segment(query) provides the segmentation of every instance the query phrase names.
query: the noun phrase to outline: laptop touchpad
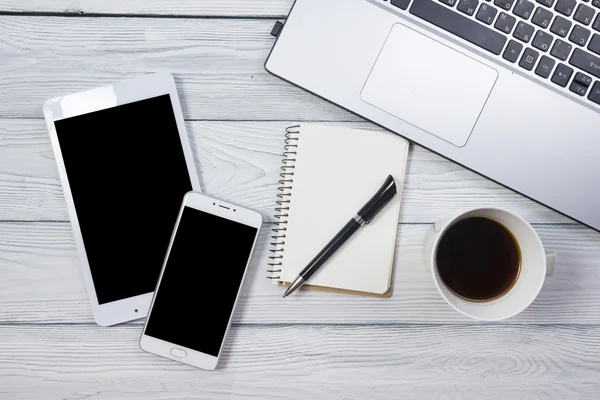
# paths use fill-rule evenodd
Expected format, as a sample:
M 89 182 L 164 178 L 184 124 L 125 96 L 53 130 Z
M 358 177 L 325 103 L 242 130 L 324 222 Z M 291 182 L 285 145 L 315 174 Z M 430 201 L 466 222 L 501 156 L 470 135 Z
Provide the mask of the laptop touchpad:
M 374 66 L 361 93 L 361 98 L 366 102 L 459 147 L 465 146 L 499 74 L 496 70 L 400 23 L 394 25 Z

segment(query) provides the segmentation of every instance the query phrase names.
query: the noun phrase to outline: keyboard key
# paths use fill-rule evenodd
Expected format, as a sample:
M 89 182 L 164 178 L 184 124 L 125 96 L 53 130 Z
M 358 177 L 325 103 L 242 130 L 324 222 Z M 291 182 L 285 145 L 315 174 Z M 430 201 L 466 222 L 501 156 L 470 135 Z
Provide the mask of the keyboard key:
M 502 9 L 507 10 L 507 11 L 511 9 L 513 5 L 515 0 L 494 0 L 494 4 Z
M 558 0 L 558 1 L 555 8 L 556 11 L 566 16 L 570 16 L 575 8 L 576 6 L 576 0 Z
M 576 81 L 582 85 L 586 87 L 588 87 L 590 86 L 592 82 L 592 78 L 580 72 L 577 72 L 574 78 L 574 81 Z
M 536 0 L 537 2 L 538 3 L 550 8 L 553 6 L 555 0 Z
M 513 40 L 510 40 L 503 54 L 503 58 L 513 63 L 515 63 L 518 59 L 523 47 L 523 45 Z
M 551 45 L 553 40 L 553 36 L 548 33 L 544 32 L 545 31 L 538 30 L 533 39 L 532 46 L 545 52 L 549 49 Z
M 511 9 L 515 2 L 515 0 L 494 0 L 494 4 L 500 8 L 506 11 L 508 11 Z
M 598 8 L 600 8 L 600 0 L 592 0 L 592 5 Z
M 405 10 L 407 9 L 410 2 L 410 0 L 391 0 L 391 4 L 397 7 L 403 9 L 401 10 Z
M 551 55 L 563 61 L 565 61 L 569 55 L 572 49 L 572 45 L 566 42 L 559 39 L 558 38 L 555 42 L 553 47 L 551 51 Z
M 582 70 L 589 73 L 595 77 L 600 78 L 600 58 L 584 51 L 576 48 L 573 53 L 569 61 L 570 64 L 581 69 Z
M 519 22 L 515 31 L 513 34 L 514 37 L 526 43 L 528 43 L 531 39 L 532 34 L 533 36 L 534 31 L 534 27 L 528 24 L 523 22 Z
M 431 0 L 413 0 L 413 3 L 409 11 L 411 14 L 428 22 L 494 54 L 500 55 L 507 40 L 506 36 L 496 31 L 486 27 L 473 20 Z
M 593 23 L 592 28 L 598 31 L 600 31 L 600 13 L 599 13 L 596 18 L 594 24 Z
M 541 7 L 538 7 L 532 19 L 532 22 L 537 25 L 544 28 L 548 28 L 553 17 L 553 13 Z
M 597 54 L 600 54 L 600 35 L 596 34 L 594 34 L 588 46 L 588 49 Z
M 559 63 L 552 77 L 551 81 L 556 84 L 562 87 L 566 87 L 567 84 L 574 70 L 563 64 Z
M 583 86 L 577 82 L 575 81 L 573 81 L 570 86 L 569 89 L 570 91 L 575 93 L 581 96 L 583 96 L 585 95 L 587 91 L 587 87 Z
M 455 5 L 456 0 L 439 0 L 440 2 L 449 6 L 452 7 Z
M 542 56 L 539 63 L 537 67 L 536 66 L 535 74 L 544 78 L 547 79 L 550 75 L 555 64 L 555 61 L 551 58 L 546 56 Z
M 595 13 L 594 9 L 586 5 L 582 4 L 580 4 L 575 13 L 573 18 L 577 21 L 587 26 L 591 23 Z
M 486 4 L 482 4 L 477 13 L 476 18 L 481 21 L 489 25 L 490 24 L 492 23 L 497 13 L 497 9 Z
M 589 94 L 588 99 L 599 105 L 600 105 L 600 82 L 595 82 L 593 87 Z
M 589 30 L 578 25 L 576 25 L 573 29 L 569 38 L 570 41 L 577 44 L 581 46 L 584 46 L 588 39 L 591 33 Z
M 533 68 L 539 56 L 538 52 L 530 48 L 526 48 L 523 54 L 519 63 L 519 66 L 529 71 L 531 71 Z
M 560 16 L 557 16 L 554 21 L 550 29 L 550 31 L 562 37 L 566 37 L 572 25 L 572 22 Z
M 501 12 L 494 26 L 497 29 L 506 33 L 506 34 L 510 34 L 516 22 L 516 18 L 503 12 Z
M 513 10 L 513 13 L 522 18 L 528 20 L 531 15 L 532 12 L 534 8 L 534 4 L 531 2 L 527 0 L 519 0 Z
M 460 0 L 457 7 L 459 11 L 460 11 L 470 16 L 474 15 L 476 9 L 479 4 L 479 0 Z

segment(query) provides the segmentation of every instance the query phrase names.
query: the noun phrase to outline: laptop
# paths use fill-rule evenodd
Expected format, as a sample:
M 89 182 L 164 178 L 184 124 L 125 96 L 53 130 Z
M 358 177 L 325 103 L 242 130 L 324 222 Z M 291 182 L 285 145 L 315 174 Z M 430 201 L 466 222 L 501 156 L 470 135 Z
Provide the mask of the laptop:
M 344 108 L 596 230 L 600 230 L 600 0 L 296 0 L 265 64 L 268 72 Z

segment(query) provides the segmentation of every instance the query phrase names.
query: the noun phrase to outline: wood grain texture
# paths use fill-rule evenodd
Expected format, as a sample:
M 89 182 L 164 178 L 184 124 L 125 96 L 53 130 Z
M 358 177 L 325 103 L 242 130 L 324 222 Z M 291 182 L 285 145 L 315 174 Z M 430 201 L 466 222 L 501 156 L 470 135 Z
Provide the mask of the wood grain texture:
M 156 72 L 171 72 L 175 77 L 186 119 L 203 120 L 358 120 L 360 119 L 338 108 L 268 74 L 263 65 L 275 40 L 270 35 L 274 20 L 213 19 L 97 18 L 31 17 L 0 16 L 0 117 L 25 117 L 42 118 L 42 103 L 50 98 Z
M 284 128 L 293 120 L 350 122 L 348 126 L 373 127 L 352 115 L 267 74 L 262 67 L 274 40 L 269 34 L 274 22 L 287 14 L 293 0 L 245 0 L 237 2 L 202 0 L 0 0 L 0 394 L 0 399 L 125 399 L 163 400 L 180 399 L 434 399 L 439 400 L 596 399 L 600 390 L 600 234 L 571 223 L 561 216 L 417 146 L 411 149 L 399 231 L 393 297 L 385 300 L 306 291 L 283 301 L 281 289 L 270 284 L 265 275 L 269 225 L 263 230 L 218 371 L 204 372 L 144 353 L 137 346 L 143 320 L 108 329 L 94 326 L 54 160 L 40 108 L 45 99 L 163 70 L 175 75 L 204 192 L 261 211 L 268 221 L 273 211 Z M 518 212 L 536 224 L 547 250 L 559 252 L 559 266 L 532 306 L 521 315 L 499 324 L 480 325 L 459 315 L 443 302 L 424 267 L 423 240 L 432 222 L 446 214 L 477 206 L 502 206 Z M 1 15 L 21 13 L 85 15 L 81 17 Z
M 600 327 L 503 327 L 499 326 L 459 327 L 408 326 L 330 327 L 326 326 L 232 327 L 219 368 L 212 372 L 202 371 L 142 352 L 138 346 L 140 326 L 125 326 L 109 329 L 95 327 L 65 326 L 41 327 L 0 327 L 0 378 L 0 397 L 7 399 L 84 399 L 97 400 L 118 398 L 156 400 L 192 398 L 197 399 L 373 399 L 462 399 L 466 400 L 481 399 L 508 400 L 517 399 L 595 399 L 600 388 Z
M 210 122 L 190 121 L 187 126 L 203 190 L 208 194 L 261 212 L 267 220 L 272 220 L 278 184 L 285 129 L 292 121 L 268 122 L 241 121 L 237 122 Z M 498 206 L 516 211 L 533 223 L 569 223 L 568 219 L 546 208 L 422 148 L 413 145 L 411 150 L 403 196 L 401 221 L 407 223 L 431 223 L 445 215 L 480 206 Z M 69 221 L 55 161 L 44 120 L 16 120 L 0 119 L 0 220 L 22 221 Z M 344 126 L 377 129 L 369 123 L 339 123 Z
M 274 286 L 266 279 L 268 228 L 263 229 L 249 275 L 235 317 L 235 323 L 252 324 L 308 323 L 362 324 L 367 323 L 475 323 L 451 309 L 438 294 L 425 266 L 422 244 L 430 225 L 400 225 L 394 279 L 393 296 L 389 299 L 376 299 L 330 293 L 303 292 L 282 300 L 282 288 Z M 0 323 L 93 323 L 91 313 L 69 224 L 65 223 L 1 223 L 0 231 Z M 582 227 L 542 225 L 536 227 L 547 249 L 559 253 L 559 262 L 556 274 L 548 278 L 539 296 L 528 310 L 505 322 L 509 324 L 596 324 L 600 323 L 600 292 L 597 287 L 600 280 L 600 235 Z
M 1 0 L 0 5 L 0 12 L 16 12 L 59 13 L 83 15 L 88 14 L 150 15 L 163 16 L 216 16 L 239 17 L 283 17 L 287 15 L 293 4 L 293 0 L 256 0 L 228 1 L 200 0 L 171 0 L 166 2 L 161 0 L 49 0 L 42 1 L 36 0 Z

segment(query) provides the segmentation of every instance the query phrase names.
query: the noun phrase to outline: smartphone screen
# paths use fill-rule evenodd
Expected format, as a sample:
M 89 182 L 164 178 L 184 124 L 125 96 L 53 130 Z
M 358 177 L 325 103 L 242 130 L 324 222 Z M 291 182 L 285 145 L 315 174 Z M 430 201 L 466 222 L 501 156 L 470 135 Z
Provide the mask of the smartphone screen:
M 154 301 L 146 326 L 145 335 L 200 352 L 217 357 L 224 339 L 230 317 L 232 313 L 237 295 L 253 246 L 258 229 L 186 206 L 183 211 Z

